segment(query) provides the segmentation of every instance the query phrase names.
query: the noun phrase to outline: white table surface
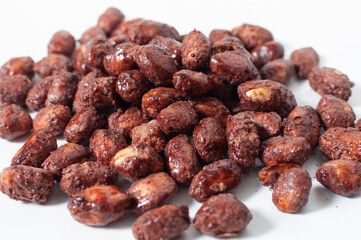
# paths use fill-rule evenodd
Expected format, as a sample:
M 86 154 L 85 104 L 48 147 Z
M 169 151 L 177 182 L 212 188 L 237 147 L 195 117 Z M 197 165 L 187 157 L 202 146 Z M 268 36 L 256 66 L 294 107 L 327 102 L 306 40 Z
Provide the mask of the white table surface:
M 263 26 L 272 31 L 275 39 L 284 44 L 286 59 L 293 50 L 311 45 L 320 55 L 320 66 L 334 67 L 347 74 L 355 84 L 349 103 L 354 109 L 357 118 L 361 117 L 361 78 L 359 72 L 361 68 L 361 15 L 357 1 L 312 1 L 308 0 L 298 1 L 201 1 L 197 0 L 169 1 L 111 1 L 107 0 L 97 1 L 77 1 L 73 0 L 51 1 L 1 0 L 0 5 L 0 65 L 14 56 L 31 56 L 36 62 L 47 54 L 47 44 L 53 33 L 61 29 L 69 30 L 77 39 L 89 27 L 95 25 L 98 17 L 108 6 L 115 6 L 122 10 L 127 19 L 141 17 L 167 23 L 176 27 L 181 34 L 185 34 L 195 28 L 207 34 L 214 28 L 230 29 L 243 23 L 250 23 Z M 308 204 L 297 214 L 280 213 L 273 204 L 271 198 L 272 193 L 268 188 L 261 185 L 257 178 L 257 169 L 244 174 L 242 183 L 233 193 L 249 208 L 253 215 L 253 219 L 245 230 L 240 235 L 238 239 L 360 239 L 361 231 L 360 225 L 361 215 L 361 194 L 348 198 L 336 195 L 319 184 L 314 177 L 316 170 L 325 160 L 316 149 L 305 166 L 312 178 L 313 184 Z M 47 203 L 41 205 L 12 200 L 0 193 L 0 239 L 8 240 L 13 239 L 61 240 L 68 239 L 133 239 L 131 229 L 135 216 L 128 214 L 122 219 L 103 228 L 87 227 L 73 220 L 66 207 L 68 198 L 57 186 Z M 294 91 L 298 104 L 316 106 L 320 96 L 310 88 L 307 80 L 300 81 L 293 78 L 289 87 Z M 16 151 L 20 148 L 27 137 L 10 142 L 0 139 L 0 169 L 7 167 Z M 181 188 L 169 203 L 189 205 L 192 219 L 201 205 L 189 198 L 186 188 Z M 202 235 L 191 227 L 176 239 L 213 239 L 208 236 Z M 126 191 L 129 183 L 122 181 L 119 187 Z M 59 139 L 58 146 L 65 144 L 64 140 Z

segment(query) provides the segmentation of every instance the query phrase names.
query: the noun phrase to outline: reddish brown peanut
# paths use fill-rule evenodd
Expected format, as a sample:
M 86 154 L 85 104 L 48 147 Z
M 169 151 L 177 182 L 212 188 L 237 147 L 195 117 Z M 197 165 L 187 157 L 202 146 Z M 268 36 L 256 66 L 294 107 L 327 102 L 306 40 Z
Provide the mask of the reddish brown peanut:
M 293 64 L 290 60 L 281 59 L 278 59 L 267 62 L 260 70 L 261 79 L 269 79 L 280 83 L 284 85 L 286 85 L 289 81 L 295 74 L 295 68 Z
M 346 101 L 348 100 L 352 93 L 351 89 L 355 84 L 349 80 L 348 76 L 344 74 L 338 70 L 333 68 L 321 67 L 314 67 L 308 77 L 310 86 L 317 92 L 322 96 L 330 94 L 340 98 Z
M 133 183 L 129 189 L 128 194 L 131 199 L 134 203 L 132 207 L 131 207 L 133 211 L 139 215 L 147 211 L 161 206 L 168 200 L 173 196 L 177 189 L 176 182 L 170 176 L 163 172 L 155 173 L 148 176 Z
M 163 160 L 161 156 L 152 148 L 143 144 L 138 145 L 131 145 L 119 151 L 112 159 L 110 165 L 113 169 L 126 178 L 130 179 L 134 181 L 147 176 L 153 173 L 159 172 L 163 170 Z
M 195 127 L 193 133 L 193 141 L 196 149 L 201 159 L 208 163 L 211 162 L 222 159 L 225 157 L 227 149 L 227 143 L 226 132 L 223 128 L 221 124 L 212 118 L 203 118 Z
M 25 76 L 23 75 L 5 75 L 7 76 L 0 77 L 0 106 L 4 106 L 12 104 L 16 104 L 22 106 L 26 105 L 25 104 L 26 98 L 29 91 L 32 87 L 33 86 L 33 82 Z
M 11 140 L 19 137 L 24 135 L 30 131 L 32 127 L 32 118 L 26 110 L 20 106 L 15 104 L 11 104 L 6 106 L 0 107 L 0 138 Z
M 0 76 L 9 75 L 16 75 L 20 74 L 21 75 L 25 75 L 30 78 L 34 77 L 33 66 L 34 62 L 31 57 L 15 57 L 3 64 L 0 70 Z
M 111 7 L 110 7 L 99 17 L 98 21 L 97 26 L 104 30 L 104 32 L 108 34 L 112 32 L 124 19 L 124 14 L 119 10 L 115 8 Z
M 282 125 L 284 127 L 283 131 L 283 135 L 287 137 L 287 136 L 291 136 L 304 137 L 310 145 L 312 149 L 316 148 L 318 145 L 320 135 L 321 127 L 321 122 L 316 110 L 311 107 L 307 105 L 308 106 L 301 107 L 299 106 L 295 107 L 288 117 L 283 120 Z
M 165 149 L 165 155 L 167 162 L 167 166 L 169 174 L 179 183 L 186 185 L 189 185 L 194 177 L 200 170 L 200 165 L 198 159 L 197 154 L 186 135 L 181 134 L 175 137 L 169 141 Z
M 243 25 L 237 27 L 232 30 L 232 34 L 237 37 L 241 39 L 245 46 L 248 50 L 251 50 L 257 46 L 257 45 L 265 43 L 273 40 L 273 36 L 271 32 L 266 29 L 259 26 L 247 24 L 243 24 Z
M 132 229 L 134 237 L 138 240 L 153 239 L 162 239 L 167 240 L 172 239 L 179 235 L 189 227 L 190 223 L 190 219 L 187 206 L 165 205 L 165 206 L 155 209 L 149 211 L 145 213 L 137 219 L 133 225 Z
M 278 179 L 273 188 L 272 201 L 279 211 L 290 213 L 295 213 L 299 211 L 303 207 L 307 204 L 312 182 L 308 172 L 302 168 L 292 168 L 289 170 L 284 172 Z
M 176 40 L 172 38 L 166 37 L 158 36 L 154 38 L 153 38 L 150 44 L 153 44 L 159 47 L 179 63 L 181 63 L 181 43 Z
M 47 94 L 47 97 L 45 101 L 45 106 L 47 106 L 51 104 L 58 105 L 71 106 L 73 101 L 74 95 L 76 91 L 78 82 L 78 78 L 76 74 L 71 73 L 64 71 L 57 71 L 53 74 L 57 76 L 57 77 L 53 79 L 53 80 Z
M 145 19 L 139 18 L 128 21 L 124 21 L 117 25 L 115 29 L 112 31 L 111 36 L 114 37 L 114 36 L 123 37 L 126 41 L 130 41 L 130 36 L 129 38 L 128 31 L 130 26 L 135 23 L 145 21 L 143 20 Z
M 182 70 L 177 72 L 173 75 L 173 84 L 174 86 L 181 95 L 186 98 L 194 98 L 202 96 L 212 89 L 212 82 L 208 77 L 207 75 L 201 72 L 197 72 L 189 70 Z
M 49 76 L 44 78 L 38 82 L 33 85 L 33 86 L 28 92 L 25 103 L 29 110 L 32 111 L 38 111 L 45 106 L 45 102 L 47 97 L 48 92 L 52 85 L 52 83 L 58 76 L 54 75 L 56 76 Z
M 105 56 L 112 50 L 110 45 L 105 38 L 101 36 L 98 36 L 87 42 L 85 47 L 84 54 L 85 57 L 84 62 L 86 67 L 93 70 L 96 69 L 103 70 L 104 68 L 103 61 Z
M 358 194 L 361 190 L 361 163 L 352 160 L 344 159 L 334 160 L 325 163 L 320 167 L 316 173 L 316 179 L 324 186 L 337 194 L 348 197 Z
M 48 131 L 44 129 L 40 129 L 33 133 L 27 140 L 24 144 L 16 153 L 12 159 L 11 165 L 26 165 L 36 167 L 40 167 L 44 160 L 49 156 L 51 152 L 57 149 L 57 141 L 54 135 L 53 135 Z
M 43 78 L 47 76 L 52 75 L 54 71 L 63 71 L 61 70 L 67 71 L 71 71 L 72 69 L 72 64 L 71 60 L 67 57 L 61 54 L 50 54 L 46 57 L 45 57 L 39 61 L 34 64 L 33 69 L 36 74 Z
M 165 147 L 166 143 L 166 139 L 158 124 L 157 120 L 154 119 L 147 123 L 134 127 L 130 132 L 130 138 L 132 139 L 132 143 L 136 145 L 140 143 L 142 143 L 148 145 L 153 148 L 153 149 L 159 153 L 163 151 Z
M 90 156 L 90 153 L 88 149 L 83 146 L 76 144 L 72 143 L 68 143 L 60 147 L 51 153 L 42 164 L 43 169 L 47 170 L 52 174 L 60 176 L 62 172 L 62 170 L 72 164 L 76 163 L 80 163 L 84 162 L 88 160 Z
M 208 37 L 211 44 L 212 45 L 217 42 L 221 40 L 226 37 L 232 37 L 232 33 L 230 31 L 222 29 L 215 29 L 210 32 L 209 37 Z
M 46 107 L 41 109 L 34 119 L 33 126 L 34 131 L 38 131 L 36 130 L 43 128 L 47 130 L 55 136 L 59 136 L 64 134 L 63 133 L 67 124 L 71 118 L 71 113 L 68 107 L 67 106 L 59 105 L 49 105 Z
M 128 195 L 121 190 L 114 186 L 104 185 L 96 186 L 88 188 L 82 192 L 79 193 L 71 198 L 68 204 L 68 209 L 73 218 L 77 221 L 83 224 L 91 226 L 104 226 L 110 223 L 115 221 L 123 216 L 126 209 L 129 206 L 130 202 Z
M 103 29 L 97 26 L 93 27 L 91 27 L 85 31 L 82 35 L 80 39 L 80 43 L 83 44 L 84 44 L 93 39 L 99 36 L 99 35 L 105 38 L 106 38 L 106 34 Z
M 240 39 L 236 37 L 228 36 L 229 37 L 225 37 L 218 41 L 213 44 L 211 50 L 211 55 L 218 54 L 216 53 L 221 53 L 227 51 L 244 51 L 244 45 Z
M 90 91 L 90 98 L 94 106 L 99 109 L 115 107 L 119 107 L 120 99 L 116 92 L 115 85 L 116 81 L 116 77 L 112 77 L 110 76 L 108 77 L 104 77 L 96 78 L 93 83 L 92 85 L 92 89 Z
M 0 190 L 11 198 L 17 200 L 33 201 L 37 203 L 41 203 L 46 202 L 53 189 L 54 183 L 53 175 L 49 172 L 42 169 L 29 166 L 23 166 L 19 165 L 5 168 L 2 172 L 0 176 Z
M 258 176 L 259 180 L 261 181 L 264 186 L 273 186 L 276 182 L 280 175 L 286 171 L 287 171 L 292 168 L 300 168 L 301 166 L 297 164 L 283 163 L 279 164 L 277 164 L 264 167 L 259 171 Z
M 285 163 L 289 163 L 298 164 L 302 166 L 309 158 L 311 154 L 311 148 L 305 138 L 301 137 L 283 137 L 279 136 L 277 137 L 273 137 L 263 142 L 260 151 L 260 158 L 267 166 L 276 164 Z
M 213 96 L 223 101 L 223 102 L 228 101 L 232 98 L 233 93 L 233 89 L 231 84 L 228 82 L 226 78 L 215 73 L 212 73 L 212 72 L 208 74 L 209 79 L 212 81 L 213 88 L 211 90 L 208 95 Z
M 75 46 L 75 41 L 74 37 L 68 32 L 63 30 L 55 33 L 52 37 L 48 45 L 48 54 L 62 54 L 69 57 L 71 56 L 74 50 Z
M 197 212 L 193 223 L 195 228 L 199 231 L 205 234 L 220 238 L 232 237 L 236 237 L 242 230 L 244 230 L 252 219 L 252 215 L 248 208 L 234 196 L 231 194 L 222 194 L 210 197 L 207 201 L 204 202 L 202 206 Z
M 313 68 L 318 66 L 319 62 L 319 57 L 317 53 L 314 49 L 310 47 L 306 47 L 306 48 L 299 49 L 292 52 L 291 56 L 291 60 L 295 66 L 296 72 L 299 78 L 303 79 L 308 77 L 309 73 L 311 72 Z
M 277 59 L 282 58 L 284 54 L 284 50 L 282 45 L 279 43 L 274 41 L 270 41 L 265 43 L 258 45 L 252 50 L 251 55 L 251 59 L 255 66 L 259 69 L 263 67 L 264 65 L 270 61 Z
M 206 67 L 210 57 L 211 47 L 210 43 L 208 39 L 204 34 L 197 30 L 193 30 L 183 39 L 181 47 L 182 64 L 188 69 L 193 70 L 200 70 Z
M 347 128 L 348 127 L 354 127 L 354 123 L 356 119 L 355 114 L 351 106 L 345 101 L 339 98 L 332 95 L 324 95 L 320 100 L 318 104 L 316 109 L 320 117 L 323 124 L 326 128 L 339 127 Z
M 324 132 L 319 141 L 319 149 L 327 159 L 331 160 L 344 159 L 350 159 L 356 161 L 361 162 L 361 132 L 354 128 L 348 128 L 334 127 Z
M 189 195 L 197 201 L 202 202 L 206 200 L 213 195 L 215 195 L 226 192 L 235 188 L 241 183 L 242 177 L 242 173 L 241 168 L 236 165 L 232 160 L 224 159 L 205 166 L 193 179 L 189 191 Z
M 359 119 L 358 120 L 355 125 L 355 128 L 359 130 L 360 132 L 361 130 L 361 118 Z
M 118 177 L 116 173 L 109 167 L 99 162 L 86 162 L 82 163 L 76 163 L 69 166 L 63 169 L 61 179 L 59 184 L 62 190 L 70 196 L 73 196 L 77 194 L 90 187 L 100 185 L 112 185 L 116 183 Z
M 89 146 L 92 153 L 93 158 L 97 161 L 99 161 L 105 165 L 109 165 L 111 160 L 118 151 L 127 147 L 127 143 L 125 139 L 122 134 L 116 131 L 105 129 L 99 129 L 93 132 L 91 137 Z

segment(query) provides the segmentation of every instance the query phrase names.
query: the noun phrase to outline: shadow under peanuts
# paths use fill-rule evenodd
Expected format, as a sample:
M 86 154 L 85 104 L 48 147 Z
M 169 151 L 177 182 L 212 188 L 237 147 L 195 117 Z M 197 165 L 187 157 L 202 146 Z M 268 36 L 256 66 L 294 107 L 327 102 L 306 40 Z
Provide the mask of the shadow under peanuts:
M 243 171 L 242 174 L 242 180 L 240 185 L 235 189 L 229 192 L 233 194 L 237 197 L 237 199 L 243 202 L 254 194 L 260 189 L 262 185 L 260 181 L 258 179 L 258 173 L 260 169 L 260 167 L 255 167 L 247 171 Z
M 139 216 L 133 213 L 128 210 L 124 215 L 124 216 L 117 220 L 118 221 L 113 222 L 106 226 L 105 227 L 105 228 L 110 229 L 131 229 L 134 223 Z
M 267 219 L 261 214 L 258 211 L 251 209 L 250 210 L 252 214 L 252 219 L 248 225 L 245 230 L 241 231 L 237 238 L 242 239 L 253 237 L 258 237 L 266 234 L 270 231 L 275 228 L 274 227 L 271 220 Z
M 189 195 L 189 186 L 185 186 L 177 184 L 177 190 L 172 198 L 166 203 L 164 204 L 174 204 L 179 206 L 180 205 L 185 205 L 189 207 L 190 209 L 190 206 L 196 203 L 194 199 L 192 199 Z
M 304 214 L 313 213 L 322 209 L 329 207 L 334 201 L 334 197 L 335 193 L 324 187 L 319 185 L 315 186 L 312 186 L 308 202 L 306 206 L 302 208 L 299 214 Z
M 196 239 L 200 237 L 201 236 L 208 236 L 206 235 L 205 235 L 196 230 L 193 226 L 192 220 L 191 219 L 191 223 L 188 229 L 181 234 L 175 238 L 173 239 L 176 240 L 183 240 Z
M 70 198 L 69 197 L 66 193 L 62 191 L 59 185 L 59 184 L 56 183 L 54 187 L 53 191 L 48 200 L 42 205 L 47 206 L 58 205 L 64 203 L 64 202 L 68 202 Z

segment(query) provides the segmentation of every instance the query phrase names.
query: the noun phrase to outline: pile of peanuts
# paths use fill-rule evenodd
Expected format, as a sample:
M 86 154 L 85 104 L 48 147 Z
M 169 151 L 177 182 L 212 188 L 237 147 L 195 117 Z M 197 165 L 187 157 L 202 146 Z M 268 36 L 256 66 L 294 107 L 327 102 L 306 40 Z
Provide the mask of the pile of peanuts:
M 143 19 L 125 21 L 122 11 L 110 7 L 99 17 L 97 25 L 86 30 L 78 42 L 68 31 L 60 31 L 54 34 L 48 45 L 48 55 L 36 63 L 29 57 L 13 57 L 0 68 L 0 137 L 9 140 L 23 136 L 33 129 L 32 134 L 11 160 L 11 166 L 4 169 L 0 176 L 0 190 L 13 199 L 42 203 L 48 200 L 56 183 L 70 198 L 67 209 L 75 220 L 90 226 L 104 226 L 121 218 L 127 210 L 139 215 L 132 228 L 135 239 L 171 239 L 179 235 L 191 225 L 187 206 L 165 205 L 177 190 L 177 185 L 189 186 L 189 196 L 203 204 L 194 217 L 193 226 L 202 233 L 217 237 L 235 237 L 253 219 L 250 210 L 233 195 L 226 192 L 238 187 L 242 181 L 242 173 L 254 167 L 258 157 L 264 166 L 258 176 L 263 185 L 273 187 L 272 200 L 278 210 L 288 213 L 296 213 L 307 204 L 312 182 L 309 173 L 302 166 L 310 157 L 312 150 L 321 152 L 328 160 L 317 171 L 316 178 L 321 184 L 335 193 L 347 197 L 361 192 L 361 120 L 357 122 L 352 108 L 347 103 L 353 84 L 346 75 L 333 68 L 319 67 L 319 55 L 310 47 L 294 50 L 290 60 L 282 59 L 284 54 L 283 46 L 274 40 L 270 31 L 259 26 L 244 24 L 230 31 L 215 29 L 207 37 L 196 29 L 181 37 L 176 29 L 166 24 Z M 315 110 L 310 106 L 298 106 L 293 93 L 285 86 L 296 73 L 299 79 L 307 78 L 311 87 L 322 96 Z M 133 182 L 127 193 L 115 186 L 119 175 Z M 68 143 L 58 148 L 57 139 L 61 135 Z M 33 121 L 27 111 L 39 111 Z M 42 79 L 35 83 L 31 80 L 35 74 Z M 326 131 L 321 135 L 322 126 Z

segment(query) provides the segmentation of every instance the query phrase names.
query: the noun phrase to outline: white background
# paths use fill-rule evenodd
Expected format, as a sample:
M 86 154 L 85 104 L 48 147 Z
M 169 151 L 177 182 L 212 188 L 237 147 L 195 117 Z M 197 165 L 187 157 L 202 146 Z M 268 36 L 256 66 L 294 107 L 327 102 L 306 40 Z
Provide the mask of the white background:
M 361 117 L 361 81 L 360 77 L 361 33 L 361 22 L 360 7 L 356 1 L 311 1 L 307 0 L 299 1 L 177 1 L 84 1 L 68 0 L 52 1 L 0 0 L 0 65 L 12 57 L 19 56 L 32 56 L 36 62 L 46 55 L 47 44 L 53 33 L 61 29 L 69 30 L 78 39 L 84 30 L 96 24 L 98 16 L 109 6 L 115 6 L 122 10 L 128 20 L 139 17 L 165 22 L 176 27 L 182 35 L 196 28 L 206 34 L 215 28 L 231 29 L 243 23 L 249 23 L 261 25 L 272 31 L 275 39 L 285 46 L 285 59 L 294 49 L 311 46 L 320 54 L 320 66 L 334 67 L 347 74 L 356 84 L 349 102 L 354 109 L 358 118 Z M 253 215 L 253 219 L 245 231 L 240 234 L 239 239 L 360 239 L 361 231 L 360 225 L 361 215 L 361 194 L 350 198 L 341 197 L 322 187 L 314 178 L 315 171 L 325 160 L 317 149 L 305 165 L 314 181 L 308 204 L 298 214 L 286 214 L 278 211 L 271 201 L 271 191 L 261 185 L 256 176 L 257 169 L 244 174 L 243 182 L 233 193 L 248 206 Z M 73 220 L 66 207 L 68 199 L 57 187 L 48 202 L 42 205 L 11 200 L 6 196 L 0 193 L 0 239 L 36 239 L 40 240 L 89 239 L 132 239 L 131 227 L 136 217 L 129 213 L 122 219 L 104 228 L 87 227 Z M 292 80 L 290 87 L 294 92 L 299 105 L 309 104 L 315 108 L 320 96 L 310 88 L 307 81 Z M 7 167 L 10 163 L 12 157 L 26 139 L 24 138 L 10 142 L 0 140 L 0 169 Z M 181 188 L 170 203 L 185 204 L 190 207 L 190 214 L 192 219 L 200 205 L 187 196 L 187 189 Z M 191 227 L 177 239 L 211 239 L 211 237 L 199 234 Z M 121 181 L 119 187 L 126 191 L 129 183 Z M 65 141 L 59 140 L 58 145 L 62 145 Z

